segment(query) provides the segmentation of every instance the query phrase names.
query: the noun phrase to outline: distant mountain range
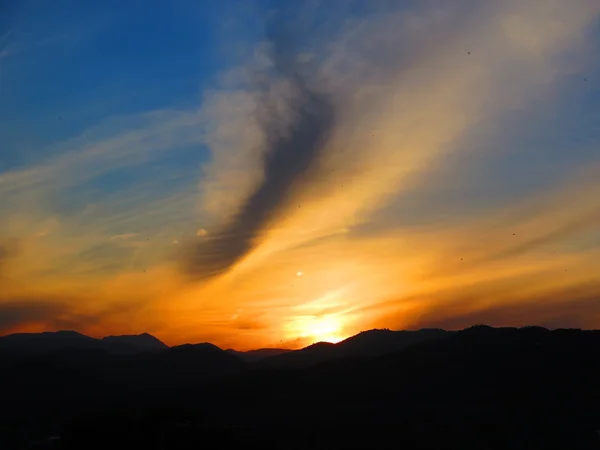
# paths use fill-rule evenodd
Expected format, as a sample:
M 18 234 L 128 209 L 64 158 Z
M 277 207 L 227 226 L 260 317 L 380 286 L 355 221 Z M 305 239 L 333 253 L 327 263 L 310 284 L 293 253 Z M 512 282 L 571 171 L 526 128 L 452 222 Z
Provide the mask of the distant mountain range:
M 4 336 L 0 338 L 0 448 L 128 448 L 163 449 L 204 448 L 208 441 L 235 438 L 237 443 L 225 448 L 327 448 L 480 449 L 599 448 L 600 412 L 600 332 L 574 329 L 550 330 L 541 327 L 503 328 L 476 326 L 460 331 L 425 329 L 414 331 L 369 330 L 335 344 L 320 342 L 299 350 L 262 349 L 246 352 L 223 350 L 207 342 L 169 347 L 148 334 L 95 339 L 72 331 Z M 48 447 L 53 432 L 65 437 L 63 447 Z M 46 447 L 29 447 L 22 443 L 44 438 Z M 262 443 L 251 447 L 257 436 Z
M 131 335 L 109 336 L 102 338 L 102 342 L 107 344 L 109 350 L 117 351 L 120 349 L 128 349 L 141 351 L 145 350 L 149 351 L 162 350 L 169 347 L 168 346 L 155 337 L 147 333 L 145 333 L 138 335 Z
M 319 342 L 299 350 L 284 352 L 278 355 L 274 355 L 261 359 L 261 366 L 271 368 L 297 368 L 306 367 L 330 360 L 345 358 L 375 357 L 399 351 L 409 346 L 431 340 L 448 337 L 453 332 L 437 329 L 425 329 L 414 331 L 394 331 L 386 329 L 374 329 L 357 334 L 336 344 L 324 342 Z
M 408 346 L 429 340 L 446 337 L 453 332 L 436 329 L 425 329 L 414 331 L 393 331 L 386 329 L 375 329 L 360 333 L 336 344 L 319 342 L 298 350 L 267 348 L 248 351 L 238 351 L 231 349 L 223 350 L 211 344 L 186 344 L 173 347 L 168 346 L 155 337 L 147 333 L 136 335 L 109 336 L 99 339 L 93 338 L 74 331 L 66 331 L 11 334 L 0 338 L 0 352 L 5 354 L 9 353 L 28 356 L 73 351 L 103 351 L 116 355 L 128 355 L 166 351 L 165 358 L 171 358 L 199 356 L 205 357 L 222 352 L 228 354 L 220 356 L 222 361 L 231 360 L 232 356 L 246 363 L 260 363 L 260 368 L 300 368 L 339 358 L 377 356 L 398 351 Z
M 58 331 L 56 332 L 28 333 L 19 333 L 0 337 L 0 352 L 12 351 L 30 355 L 70 350 L 101 350 L 117 354 L 129 354 L 150 351 L 164 350 L 169 347 L 158 339 L 146 333 L 138 335 L 109 336 L 101 339 L 96 339 L 74 331 Z
M 289 349 L 271 348 L 265 348 L 261 349 L 246 351 L 238 351 L 231 349 L 225 350 L 234 355 L 247 362 L 255 362 L 264 359 L 288 353 L 294 351 Z

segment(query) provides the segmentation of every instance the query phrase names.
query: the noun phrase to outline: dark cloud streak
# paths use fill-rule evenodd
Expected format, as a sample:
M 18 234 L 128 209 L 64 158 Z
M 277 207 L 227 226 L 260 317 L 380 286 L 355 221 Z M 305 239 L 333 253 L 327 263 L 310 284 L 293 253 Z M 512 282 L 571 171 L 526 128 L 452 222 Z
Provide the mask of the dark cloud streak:
M 0 241 L 0 282 L 5 274 L 6 268 L 11 258 L 15 257 L 18 252 L 18 241 L 14 239 L 8 240 Z
M 13 332 L 25 326 L 34 324 L 43 327 L 45 331 L 74 330 L 88 335 L 91 328 L 96 328 L 106 324 L 106 320 L 118 316 L 128 319 L 140 314 L 144 307 L 151 302 L 147 299 L 140 299 L 132 301 L 130 298 L 111 303 L 93 311 L 83 309 L 78 306 L 88 303 L 90 299 L 85 297 L 72 295 L 40 297 L 28 295 L 16 296 L 2 296 L 0 291 L 0 335 Z
M 34 322 L 46 322 L 51 318 L 61 315 L 66 311 L 66 306 L 61 303 L 54 303 L 38 300 L 14 299 L 4 303 L 0 303 L 0 335 L 18 325 L 22 325 Z
M 310 84 L 307 75 L 301 73 L 292 39 L 284 26 L 273 17 L 267 27 L 267 35 L 270 45 L 270 59 L 276 76 L 266 82 L 274 81 L 285 86 L 285 100 L 278 96 L 274 97 L 268 85 L 261 86 L 260 104 L 257 109 L 257 118 L 267 140 L 263 163 L 264 179 L 249 196 L 231 221 L 223 228 L 194 246 L 185 256 L 184 269 L 192 278 L 205 278 L 225 271 L 252 249 L 256 239 L 288 204 L 289 199 L 298 185 L 309 180 L 311 169 L 321 154 L 334 123 L 334 109 L 328 96 L 315 90 Z M 281 115 L 279 107 L 281 100 L 285 102 L 287 121 Z
M 600 221 L 600 209 L 594 209 L 594 210 L 551 231 L 544 232 L 540 232 L 538 236 L 521 243 L 516 244 L 502 251 L 490 254 L 480 258 L 473 259 L 470 263 L 473 266 L 520 256 L 542 246 L 560 242 L 574 236 L 588 229 L 595 228 Z M 507 239 L 511 238 L 507 234 Z
M 511 300 L 512 291 L 506 291 L 506 299 L 501 302 L 481 307 L 479 306 L 486 297 L 485 293 L 462 294 L 457 292 L 450 293 L 444 298 L 418 309 L 418 313 L 408 320 L 407 329 L 416 329 L 424 327 L 432 327 L 448 329 L 460 329 L 476 324 L 485 324 L 493 326 L 515 326 L 538 325 L 550 328 L 566 328 L 570 327 L 583 328 L 595 327 L 600 313 L 600 284 L 591 282 L 575 284 L 549 292 L 535 294 L 519 300 Z

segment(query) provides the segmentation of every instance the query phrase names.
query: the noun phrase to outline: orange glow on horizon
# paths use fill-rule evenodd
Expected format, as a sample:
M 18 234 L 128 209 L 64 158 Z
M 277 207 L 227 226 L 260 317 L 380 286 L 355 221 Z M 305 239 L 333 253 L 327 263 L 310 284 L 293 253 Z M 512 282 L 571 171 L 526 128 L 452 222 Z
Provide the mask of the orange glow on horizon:
M 290 340 L 298 339 L 309 344 L 320 342 L 338 343 L 347 337 L 341 335 L 343 327 L 341 319 L 334 317 L 298 316 L 291 321 L 286 327 Z

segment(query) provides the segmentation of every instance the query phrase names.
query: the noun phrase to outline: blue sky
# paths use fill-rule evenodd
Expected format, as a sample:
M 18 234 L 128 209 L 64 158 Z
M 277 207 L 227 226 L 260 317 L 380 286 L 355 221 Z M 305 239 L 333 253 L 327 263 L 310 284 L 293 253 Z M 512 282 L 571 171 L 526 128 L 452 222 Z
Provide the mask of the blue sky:
M 3 47 L 6 54 L 2 60 L 1 86 L 3 99 L 0 111 L 4 141 L 12 150 L 7 156 L 17 165 L 27 158 L 39 158 L 38 149 L 80 133 L 108 116 L 116 116 L 169 107 L 183 108 L 197 105 L 201 92 L 199 87 L 212 81 L 226 62 L 219 51 L 218 35 L 222 33 L 222 23 L 217 20 L 221 3 L 212 5 L 202 2 L 170 6 L 162 2 L 128 2 L 126 7 L 120 2 L 85 3 L 70 1 L 17 2 L 8 14 L 13 17 L 4 29 Z
M 600 154 L 600 8 L 594 0 L 471 1 L 219 1 L 133 2 L 15 1 L 4 2 L 0 22 L 0 284 L 0 307 L 19 314 L 0 322 L 0 331 L 53 329 L 67 326 L 94 334 L 152 331 L 169 342 L 202 339 L 229 345 L 296 345 L 319 339 L 335 340 L 367 327 L 462 326 L 475 319 L 493 323 L 600 327 L 600 309 L 560 319 L 561 314 L 600 289 L 592 262 L 600 250 L 600 217 L 597 207 Z

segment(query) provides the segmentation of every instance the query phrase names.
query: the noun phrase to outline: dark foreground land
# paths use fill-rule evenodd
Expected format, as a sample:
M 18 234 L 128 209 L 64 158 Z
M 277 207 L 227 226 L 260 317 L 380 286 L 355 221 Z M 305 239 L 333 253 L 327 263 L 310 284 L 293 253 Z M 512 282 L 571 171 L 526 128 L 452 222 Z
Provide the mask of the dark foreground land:
M 494 328 L 479 326 L 456 332 L 424 330 L 412 332 L 368 331 L 336 345 L 318 344 L 296 352 L 267 351 L 249 354 L 221 350 L 207 343 L 168 348 L 148 335 L 100 341 L 70 332 L 0 338 L 0 449 L 222 449 L 518 449 L 600 449 L 600 351 L 600 331 Z

